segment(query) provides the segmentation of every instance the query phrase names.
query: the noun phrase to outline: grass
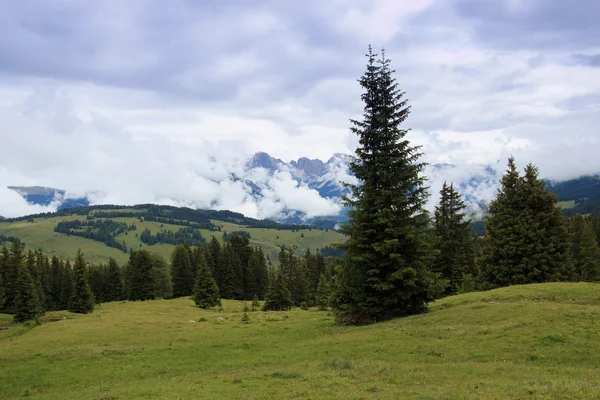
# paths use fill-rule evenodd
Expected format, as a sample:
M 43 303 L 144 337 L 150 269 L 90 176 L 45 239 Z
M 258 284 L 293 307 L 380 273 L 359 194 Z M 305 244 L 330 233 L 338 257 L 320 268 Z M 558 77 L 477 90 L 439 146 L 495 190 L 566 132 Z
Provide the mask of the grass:
M 114 258 L 121 265 L 128 261 L 129 255 L 119 250 L 107 246 L 100 242 L 74 236 L 69 236 L 54 232 L 54 228 L 58 222 L 65 220 L 86 219 L 80 216 L 68 216 L 64 217 L 37 218 L 32 222 L 22 221 L 9 223 L 0 221 L 0 234 L 17 237 L 26 243 L 27 248 L 34 250 L 40 249 L 49 256 L 55 255 L 62 259 L 74 260 L 79 247 L 82 251 L 87 261 L 95 264 L 102 263 L 107 263 L 109 257 Z M 223 231 L 231 232 L 239 230 L 248 231 L 251 235 L 251 245 L 260 246 L 273 262 L 277 263 L 277 258 L 279 251 L 278 245 L 284 244 L 288 247 L 296 246 L 300 251 L 309 248 L 314 251 L 333 243 L 339 243 L 344 240 L 344 236 L 334 231 L 304 230 L 298 232 L 286 231 L 279 231 L 275 229 L 247 228 L 243 226 L 220 221 L 213 221 L 216 225 L 221 225 Z M 141 242 L 139 237 L 145 229 L 149 229 L 153 234 L 164 229 L 174 231 L 180 230 L 181 226 L 149 221 L 140 222 L 138 218 L 115 218 L 113 221 L 136 225 L 136 231 L 130 231 L 115 238 L 120 242 L 124 241 L 130 247 L 137 249 L 144 248 L 150 251 L 160 253 L 168 260 L 175 246 L 167 244 L 160 244 L 149 246 Z M 205 230 L 200 230 L 204 238 L 209 241 L 214 234 L 222 243 L 222 233 Z
M 297 310 L 271 313 L 250 312 L 250 323 L 242 323 L 242 303 L 225 300 L 223 313 L 195 308 L 189 299 L 103 304 L 91 315 L 50 313 L 41 326 L 27 327 L 16 325 L 0 332 L 0 399 L 194 399 L 198 398 L 257 399 L 305 398 L 320 399 L 574 399 L 596 398 L 600 388 L 600 284 L 579 284 L 528 285 L 451 297 L 434 303 L 428 313 L 364 327 L 337 326 L 327 312 Z M 0 315 L 0 324 L 6 324 L 8 317 Z
M 570 209 L 574 208 L 576 204 L 575 200 L 572 200 L 568 201 L 561 201 L 557 203 L 557 206 L 561 207 L 561 209 Z

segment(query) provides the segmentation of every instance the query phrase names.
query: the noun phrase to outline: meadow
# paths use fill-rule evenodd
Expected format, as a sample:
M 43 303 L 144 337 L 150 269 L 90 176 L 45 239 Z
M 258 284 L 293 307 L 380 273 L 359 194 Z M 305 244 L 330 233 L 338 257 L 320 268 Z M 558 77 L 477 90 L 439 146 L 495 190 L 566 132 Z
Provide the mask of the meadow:
M 187 298 L 138 302 L 118 302 L 99 305 L 92 315 L 77 315 L 66 312 L 47 313 L 40 326 L 10 324 L 11 316 L 0 315 L 0 399 L 63 399 L 275 399 L 292 398 L 315 399 L 595 399 L 600 391 L 600 285 L 587 283 L 548 283 L 513 287 L 450 297 L 434 302 L 427 313 L 362 327 L 346 327 L 335 324 L 332 314 L 314 309 L 283 312 L 247 312 L 251 321 L 243 322 L 243 303 L 236 301 L 224 301 L 224 311 L 199 309 Z
M 109 257 L 113 258 L 121 265 L 126 264 L 129 258 L 128 254 L 97 241 L 80 237 L 54 232 L 54 228 L 59 221 L 86 220 L 83 216 L 70 215 L 45 218 L 35 218 L 32 223 L 27 221 L 7 222 L 0 222 L 0 235 L 17 237 L 25 243 L 27 248 L 34 250 L 42 250 L 46 255 L 53 256 L 66 260 L 74 260 L 78 249 L 82 250 L 87 261 L 93 264 L 107 263 Z M 315 229 L 298 231 L 256 228 L 248 228 L 244 226 L 227 222 L 212 220 L 214 224 L 222 227 L 222 232 L 213 232 L 204 229 L 200 229 L 201 235 L 209 242 L 214 234 L 222 243 L 222 235 L 224 231 L 231 232 L 241 230 L 249 232 L 251 236 L 250 244 L 254 246 L 260 246 L 273 263 L 277 263 L 277 257 L 280 250 L 278 246 L 285 245 L 289 248 L 295 245 L 298 250 L 310 249 L 314 252 L 318 248 L 322 248 L 333 243 L 340 243 L 344 241 L 344 236 L 332 230 L 327 231 Z M 149 251 L 161 253 L 168 261 L 175 246 L 168 244 L 155 244 L 151 246 L 141 242 L 139 237 L 145 229 L 149 229 L 153 234 L 161 230 L 178 231 L 182 226 L 150 221 L 141 221 L 136 218 L 112 218 L 113 221 L 136 225 L 136 230 L 121 234 L 116 237 L 117 242 L 125 241 L 128 247 L 136 249 L 144 248 Z M 115 212 L 120 210 L 111 210 Z

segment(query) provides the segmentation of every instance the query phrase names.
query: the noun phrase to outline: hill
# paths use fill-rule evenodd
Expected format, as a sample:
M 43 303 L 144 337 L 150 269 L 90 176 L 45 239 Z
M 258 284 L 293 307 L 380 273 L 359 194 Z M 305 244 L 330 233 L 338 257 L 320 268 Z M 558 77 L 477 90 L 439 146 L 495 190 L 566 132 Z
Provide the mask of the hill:
M 552 283 L 514 287 L 450 297 L 434 303 L 428 313 L 364 327 L 337 326 L 326 312 L 294 310 L 286 313 L 250 312 L 250 323 L 242 323 L 241 303 L 226 300 L 223 313 L 195 308 L 190 299 L 102 304 L 92 315 L 80 315 L 60 312 L 47 314 L 41 326 L 4 325 L 0 337 L 0 398 L 62 399 L 69 398 L 96 399 L 250 398 L 437 399 L 473 399 L 490 398 L 549 399 L 596 398 L 600 387 L 600 333 L 597 326 L 600 316 L 600 285 L 584 283 Z
M 225 234 L 241 231 L 250 236 L 251 245 L 262 247 L 271 260 L 275 262 L 281 245 L 301 251 L 309 248 L 313 251 L 344 240 L 343 236 L 335 231 L 314 229 L 308 225 L 281 224 L 271 221 L 248 218 L 241 214 L 228 211 L 196 210 L 166 206 L 146 205 L 130 206 L 94 206 L 66 209 L 56 212 L 3 220 L 0 224 L 0 236 L 19 238 L 29 248 L 35 250 L 40 249 L 50 256 L 55 255 L 60 258 L 73 260 L 79 247 L 90 263 L 106 263 L 110 256 L 122 264 L 127 262 L 130 249 L 146 248 L 164 255 L 168 259 L 176 243 L 186 240 L 192 244 L 196 240 L 210 241 L 213 235 L 222 242 Z

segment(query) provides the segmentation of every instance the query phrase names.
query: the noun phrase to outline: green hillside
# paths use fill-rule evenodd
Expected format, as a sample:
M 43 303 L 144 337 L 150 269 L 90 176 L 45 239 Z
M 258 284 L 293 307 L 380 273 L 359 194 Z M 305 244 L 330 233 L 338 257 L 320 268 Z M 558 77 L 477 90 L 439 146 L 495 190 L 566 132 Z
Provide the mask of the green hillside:
M 189 299 L 110 303 L 99 306 L 93 314 L 82 316 L 59 311 L 47 314 L 42 325 L 31 328 L 7 324 L 11 317 L 0 316 L 0 362 L 0 399 L 192 399 L 201 398 L 256 399 L 260 398 L 373 399 L 594 399 L 600 391 L 600 285 L 585 283 L 552 283 L 514 287 L 450 297 L 434 303 L 428 313 L 364 327 L 346 327 L 335 324 L 327 312 L 295 310 L 283 313 L 250 312 L 250 323 L 242 323 L 241 303 L 226 300 L 223 313 L 195 308 Z
M 222 242 L 224 232 L 245 231 L 251 235 L 250 245 L 261 246 L 272 261 L 276 263 L 279 246 L 284 245 L 289 248 L 295 246 L 299 251 L 309 248 L 313 250 L 344 241 L 344 236 L 332 230 L 327 231 L 302 227 L 292 230 L 290 225 L 282 225 L 269 221 L 260 221 L 248 218 L 236 213 L 181 209 L 170 207 L 159 207 L 161 214 L 148 214 L 148 206 L 125 207 L 89 207 L 67 210 L 62 210 L 57 213 L 26 217 L 0 222 L 0 235 L 17 237 L 33 250 L 41 249 L 46 255 L 73 260 L 79 247 L 85 255 L 86 260 L 92 263 L 105 263 L 110 256 L 122 264 L 128 261 L 128 253 L 106 245 L 102 242 L 81 237 L 55 232 L 56 225 L 63 221 L 85 221 L 96 215 L 101 215 L 92 220 L 121 222 L 130 225 L 134 224 L 137 229 L 117 234 L 114 238 L 117 243 L 124 242 L 128 249 L 146 248 L 150 251 L 159 252 L 168 259 L 175 245 L 161 243 L 149 245 L 141 241 L 140 237 L 146 228 L 153 234 L 162 231 L 176 232 L 185 226 L 146 220 L 149 215 L 160 218 L 171 218 L 178 223 L 186 222 L 191 223 L 212 224 L 215 230 L 197 229 L 206 241 L 210 241 L 213 235 Z M 118 216 L 128 213 L 137 216 L 123 217 Z M 185 210 L 189 215 L 178 211 Z M 213 217 L 222 217 L 221 221 Z M 260 227 L 265 225 L 273 227 Z

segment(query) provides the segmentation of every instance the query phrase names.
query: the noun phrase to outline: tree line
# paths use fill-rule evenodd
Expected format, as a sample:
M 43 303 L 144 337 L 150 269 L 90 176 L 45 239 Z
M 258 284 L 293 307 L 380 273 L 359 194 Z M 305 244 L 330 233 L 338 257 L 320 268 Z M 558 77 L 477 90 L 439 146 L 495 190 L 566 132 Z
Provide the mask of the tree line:
M 79 220 L 65 221 L 58 222 L 54 229 L 55 232 L 81 237 L 101 242 L 110 247 L 116 248 L 126 253 L 129 249 L 124 241 L 117 241 L 116 236 L 129 231 L 134 231 L 137 229 L 135 224 L 127 224 L 124 222 L 117 222 L 107 219 L 103 220 L 89 220 L 83 221 Z
M 0 312 L 12 314 L 17 322 L 38 318 L 47 311 L 66 310 L 81 313 L 92 312 L 95 304 L 123 300 L 135 301 L 184 297 L 192 297 L 199 307 L 212 307 L 218 304 L 221 298 L 244 300 L 267 300 L 266 309 L 286 309 L 286 305 L 274 305 L 273 299 L 278 295 L 279 287 L 272 288 L 271 279 L 281 273 L 285 287 L 284 301 L 290 305 L 315 304 L 317 300 L 317 287 L 321 276 L 328 270 L 324 257 L 319 253 L 313 254 L 308 250 L 304 258 L 282 248 L 280 255 L 281 267 L 276 271 L 268 268 L 265 254 L 261 248 L 251 246 L 247 237 L 233 233 L 222 245 L 214 236 L 208 244 L 198 243 L 195 247 L 186 243 L 175 246 L 169 262 L 159 253 L 152 253 L 144 249 L 133 251 L 125 265 L 119 266 L 113 258 L 107 264 L 91 265 L 85 261 L 83 254 L 79 250 L 73 265 L 54 256 L 50 259 L 41 252 L 25 251 L 23 245 L 16 238 L 10 247 L 3 246 L 0 258 Z

